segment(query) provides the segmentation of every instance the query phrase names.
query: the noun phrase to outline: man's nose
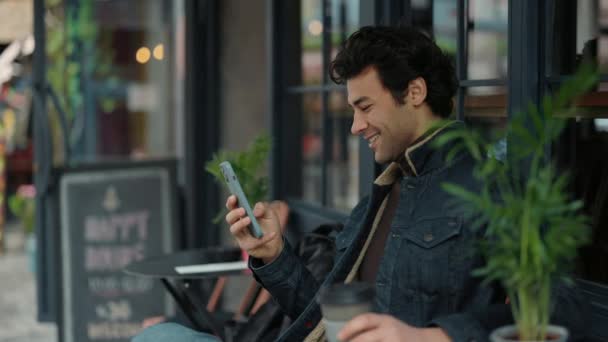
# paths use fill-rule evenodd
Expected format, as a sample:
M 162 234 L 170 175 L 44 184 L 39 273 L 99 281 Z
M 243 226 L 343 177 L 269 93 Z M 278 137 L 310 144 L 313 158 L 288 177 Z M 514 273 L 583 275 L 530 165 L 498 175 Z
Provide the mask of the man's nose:
M 367 129 L 367 123 L 362 117 L 361 119 L 361 115 L 356 112 L 355 112 L 353 116 L 353 122 L 351 126 L 351 133 L 354 135 L 359 135 L 366 127 Z

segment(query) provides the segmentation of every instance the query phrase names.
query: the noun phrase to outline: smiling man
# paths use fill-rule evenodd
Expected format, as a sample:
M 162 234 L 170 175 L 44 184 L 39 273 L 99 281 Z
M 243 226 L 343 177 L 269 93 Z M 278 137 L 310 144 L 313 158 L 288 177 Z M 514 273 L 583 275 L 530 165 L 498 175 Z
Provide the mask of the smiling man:
M 352 134 L 360 136 L 367 141 L 376 161 L 388 167 L 374 182 L 371 194 L 363 199 L 353 210 L 336 240 L 337 253 L 334 267 L 321 285 L 315 280 L 296 256 L 288 242 L 282 238 L 275 214 L 264 203 L 258 203 L 253 211 L 265 231 L 264 239 L 255 239 L 246 231 L 250 221 L 231 195 L 225 204 L 230 211 L 226 217 L 233 235 L 250 256 L 250 266 L 259 282 L 269 291 L 294 322 L 279 338 L 286 341 L 323 340 L 324 334 L 319 306 L 314 299 L 319 288 L 337 282 L 363 281 L 374 285 L 376 289 L 374 312 L 356 317 L 348 323 L 338 335 L 341 341 L 486 341 L 492 329 L 511 322 L 510 310 L 500 287 L 483 285 L 482 280 L 471 275 L 472 270 L 483 265 L 483 260 L 473 247 L 483 232 L 470 230 L 461 209 L 453 205 L 454 201 L 440 186 L 446 182 L 457 183 L 475 192 L 482 186 L 473 176 L 474 160 L 465 151 L 446 163 L 447 148 L 437 150 L 431 146 L 434 138 L 464 123 L 454 121 L 438 129 L 437 121 L 450 117 L 457 83 L 451 61 L 430 38 L 412 28 L 378 27 L 364 27 L 350 36 L 330 66 L 331 77 L 337 84 L 346 84 L 349 104 L 353 110 Z M 566 325 L 575 337 L 581 333 L 581 315 L 552 318 Z M 563 312 L 577 312 L 572 297 L 563 294 Z
M 366 139 L 377 163 L 389 165 L 374 182 L 371 196 L 365 198 L 355 207 L 336 241 L 337 251 L 336 264 L 324 283 L 363 281 L 376 285 L 375 313 L 356 317 L 339 333 L 340 340 L 368 341 L 442 341 L 470 339 L 483 340 L 487 334 L 476 320 L 460 313 L 474 304 L 486 305 L 505 299 L 469 276 L 470 271 L 480 260 L 465 248 L 476 238 L 473 234 L 462 229 L 461 214 L 448 211 L 448 196 L 439 189 L 443 181 L 457 182 L 474 190 L 479 187 L 472 176 L 473 160 L 464 154 L 449 165 L 444 161 L 445 151 L 435 151 L 430 145 L 432 139 L 459 122 L 440 129 L 431 130 L 436 122 L 449 116 L 457 84 L 450 59 L 424 34 L 409 28 L 365 27 L 351 35 L 331 65 L 331 76 L 335 83 L 346 84 L 349 104 L 353 110 L 351 133 Z M 272 213 L 264 204 L 256 206 L 255 212 L 268 234 L 260 241 L 251 238 L 244 229 L 251 222 L 236 205 L 236 200 L 231 196 L 226 204 L 231 211 L 226 218 L 233 234 L 251 256 L 251 267 L 258 280 L 270 291 L 285 311 L 296 322 L 281 336 L 285 340 L 322 340 L 324 334 L 319 306 L 312 300 L 320 286 L 309 274 L 280 235 Z
M 251 222 L 232 195 L 225 203 L 229 211 L 226 217 L 231 233 L 250 256 L 250 266 L 256 278 L 273 296 L 294 323 L 279 337 L 285 341 L 319 341 L 325 339 L 320 308 L 314 299 L 319 288 L 335 283 L 368 282 L 377 289 L 373 312 L 358 316 L 346 324 L 338 336 L 342 341 L 486 341 L 491 330 L 512 321 L 505 295 L 498 286 L 484 285 L 481 279 L 472 276 L 470 271 L 483 265 L 483 260 L 473 246 L 483 232 L 469 230 L 471 225 L 449 195 L 443 191 L 441 184 L 447 182 L 458 184 L 476 192 L 482 185 L 473 177 L 474 161 L 465 151 L 446 163 L 447 150 L 432 147 L 433 139 L 464 123 L 455 121 L 438 128 L 437 122 L 450 116 L 457 84 L 451 61 L 430 38 L 412 28 L 364 27 L 349 37 L 331 65 L 331 77 L 336 83 L 346 84 L 349 103 L 353 110 L 351 133 L 366 139 L 376 161 L 387 166 L 373 184 L 371 194 L 363 198 L 353 210 L 336 239 L 336 255 L 333 269 L 322 283 L 316 281 L 282 235 L 276 213 L 265 203 L 257 203 L 253 211 L 265 233 L 259 240 L 249 234 L 247 227 Z M 578 303 L 565 291 L 556 291 L 559 310 L 551 319 L 558 324 L 567 326 L 575 339 L 580 334 L 583 316 L 577 313 Z

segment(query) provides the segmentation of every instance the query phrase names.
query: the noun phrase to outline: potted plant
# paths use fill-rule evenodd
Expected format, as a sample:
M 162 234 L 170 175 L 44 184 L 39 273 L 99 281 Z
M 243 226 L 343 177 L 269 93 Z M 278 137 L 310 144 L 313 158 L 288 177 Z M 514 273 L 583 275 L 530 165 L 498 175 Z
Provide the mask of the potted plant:
M 225 183 L 219 166 L 221 162 L 226 161 L 230 162 L 238 178 L 242 188 L 252 206 L 256 203 L 267 199 L 268 193 L 268 177 L 262 172 L 267 162 L 271 144 L 271 140 L 269 136 L 265 134 L 261 134 L 255 138 L 245 151 L 232 151 L 222 150 L 215 154 L 205 165 L 206 171 L 213 175 L 217 183 L 224 187 Z M 222 220 L 226 213 L 226 209 L 222 209 L 212 221 L 217 224 Z
M 36 241 L 34 232 L 35 214 L 35 195 L 36 193 L 34 185 L 22 185 L 17 188 L 16 193 L 9 198 L 8 203 L 9 208 L 14 215 L 19 219 L 24 230 L 26 238 L 25 247 L 29 260 L 30 270 L 35 273 L 36 247 Z
M 486 264 L 481 268 L 474 271 L 474 275 L 483 277 L 486 282 L 499 281 L 507 292 L 515 324 L 497 329 L 489 337 L 493 341 L 566 341 L 568 334 L 566 328 L 549 325 L 551 309 L 551 284 L 555 281 L 570 281 L 564 272 L 564 266 L 571 265 L 579 247 L 587 241 L 589 235 L 588 218 L 581 213 L 582 202 L 571 198 L 568 190 L 569 176 L 559 172 L 554 164 L 547 160 L 546 152 L 565 126 L 564 120 L 557 117 L 572 111 L 574 99 L 592 87 L 597 79 L 596 73 L 589 67 L 583 67 L 552 96 L 543 99 L 541 108 L 530 105 L 527 111 L 516 114 L 509 122 L 500 136 L 507 136 L 509 142 L 505 161 L 498 160 L 494 148 L 496 142 L 485 138 L 481 132 L 464 128 L 448 132 L 437 139 L 437 145 L 449 144 L 454 147 L 448 154 L 448 160 L 464 149 L 468 151 L 476 161 L 475 174 L 483 183 L 481 191 L 477 194 L 455 184 L 443 184 L 444 189 L 451 194 L 464 206 L 466 214 L 473 224 L 473 229 L 485 228 L 484 239 L 480 243 L 481 253 L 485 256 Z

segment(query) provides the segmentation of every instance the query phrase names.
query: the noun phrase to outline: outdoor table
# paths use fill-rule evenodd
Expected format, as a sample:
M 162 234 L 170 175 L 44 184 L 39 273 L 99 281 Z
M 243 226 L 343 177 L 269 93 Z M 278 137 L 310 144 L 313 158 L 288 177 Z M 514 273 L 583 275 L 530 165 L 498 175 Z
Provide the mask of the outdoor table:
M 217 248 L 192 249 L 148 258 L 131 264 L 124 268 L 124 272 L 131 275 L 160 279 L 165 287 L 169 292 L 187 317 L 195 327 L 201 330 L 207 328 L 223 340 L 225 335 L 222 326 L 208 310 L 201 299 L 201 288 L 192 285 L 192 281 L 196 279 L 217 279 L 224 276 L 249 274 L 245 262 L 241 261 L 241 250 L 237 248 L 215 247 Z M 176 267 L 180 269 L 179 273 Z

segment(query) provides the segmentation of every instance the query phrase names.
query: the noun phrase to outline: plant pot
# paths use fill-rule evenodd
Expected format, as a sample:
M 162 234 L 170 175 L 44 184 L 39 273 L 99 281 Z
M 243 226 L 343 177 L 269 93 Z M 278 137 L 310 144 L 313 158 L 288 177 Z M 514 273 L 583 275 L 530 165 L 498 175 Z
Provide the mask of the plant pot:
M 568 330 L 563 327 L 552 325 L 547 326 L 547 338 L 543 340 L 538 341 L 520 340 L 518 336 L 517 326 L 513 325 L 510 325 L 495 329 L 490 336 L 490 342 L 566 342 L 568 338 Z

